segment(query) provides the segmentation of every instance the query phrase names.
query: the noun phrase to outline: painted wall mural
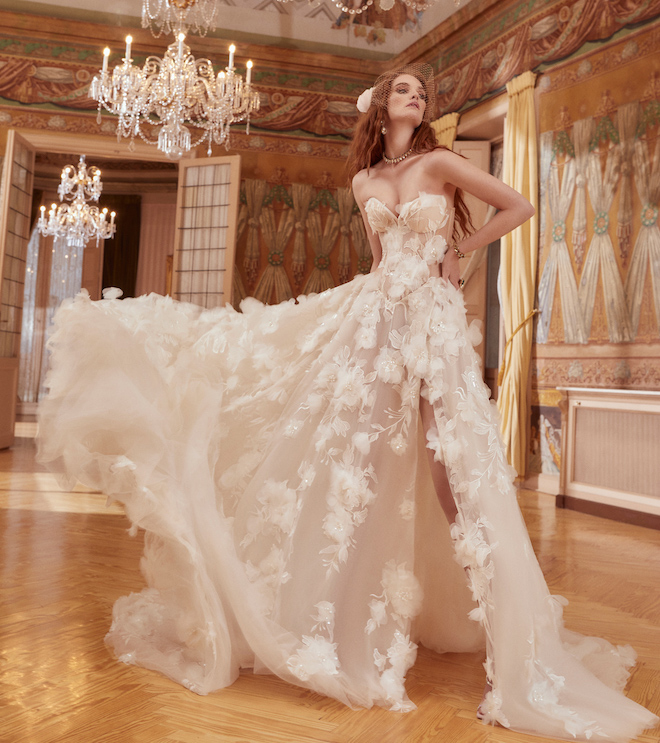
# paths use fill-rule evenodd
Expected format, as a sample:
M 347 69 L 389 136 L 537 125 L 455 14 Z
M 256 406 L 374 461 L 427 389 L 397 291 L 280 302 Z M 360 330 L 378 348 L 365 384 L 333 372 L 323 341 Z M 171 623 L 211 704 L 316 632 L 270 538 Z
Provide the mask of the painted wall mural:
M 252 296 L 266 303 L 277 303 L 301 294 L 319 292 L 349 280 L 359 273 L 368 273 L 371 267 L 371 253 L 362 219 L 350 189 L 336 186 L 329 172 L 322 172 L 314 184 L 293 182 L 285 168 L 279 168 L 268 180 L 245 179 L 242 183 L 238 228 L 236 268 L 232 300 L 236 307 L 245 296 Z
M 660 23 L 655 22 L 623 39 L 546 72 L 539 81 L 540 169 L 541 199 L 538 290 L 537 305 L 540 311 L 535 328 L 532 425 L 535 436 L 530 453 L 530 472 L 555 473 L 555 467 L 547 453 L 558 443 L 556 387 L 579 386 L 660 390 L 660 228 L 658 224 L 660 196 Z

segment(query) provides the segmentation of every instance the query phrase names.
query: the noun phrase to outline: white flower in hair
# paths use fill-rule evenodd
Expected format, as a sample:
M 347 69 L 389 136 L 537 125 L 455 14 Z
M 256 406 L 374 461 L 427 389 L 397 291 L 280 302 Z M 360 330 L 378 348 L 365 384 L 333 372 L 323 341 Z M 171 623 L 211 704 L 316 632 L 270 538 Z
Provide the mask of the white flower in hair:
M 358 111 L 362 113 L 366 113 L 370 107 L 372 98 L 373 91 L 373 87 L 372 87 L 365 90 L 358 98 L 356 104 Z

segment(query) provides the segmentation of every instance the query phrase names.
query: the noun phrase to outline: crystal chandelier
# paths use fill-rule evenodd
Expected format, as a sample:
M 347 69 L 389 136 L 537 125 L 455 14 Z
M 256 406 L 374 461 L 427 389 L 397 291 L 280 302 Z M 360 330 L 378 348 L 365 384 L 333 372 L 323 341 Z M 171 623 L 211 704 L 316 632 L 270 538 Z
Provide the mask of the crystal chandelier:
M 118 116 L 117 138 L 130 137 L 132 142 L 136 135 L 174 159 L 206 140 L 210 156 L 212 143 L 229 145 L 229 128 L 232 123 L 246 120 L 249 135 L 249 115 L 260 108 L 260 97 L 251 84 L 252 62 L 248 60 L 245 82 L 234 66 L 235 46 L 229 46 L 229 58 L 227 67 L 215 75 L 212 62 L 208 59 L 195 60 L 185 42 L 185 35 L 180 31 L 176 42 L 169 45 L 163 59 L 150 55 L 142 68 L 132 65 L 131 51 L 132 37 L 126 37 L 126 52 L 121 64 L 110 73 L 108 66 L 109 48 L 104 49 L 103 68 L 90 84 L 90 96 L 98 102 L 98 122 L 103 108 Z M 194 140 L 189 125 L 201 130 L 199 137 Z M 160 128 L 157 139 L 154 133 Z
M 101 171 L 94 166 L 87 168 L 84 155 L 81 154 L 77 172 L 74 166 L 66 166 L 61 173 L 61 182 L 58 188 L 58 194 L 62 203 L 52 205 L 47 219 L 45 213 L 46 207 L 42 205 L 40 209 L 41 213 L 37 226 L 42 235 L 65 239 L 69 246 L 83 248 L 89 240 L 95 238 L 98 246 L 99 240 L 111 238 L 116 231 L 115 220 L 115 212 L 111 212 L 109 224 L 106 220 L 109 209 L 99 210 L 98 206 L 88 204 L 92 201 L 97 202 L 102 190 Z
M 376 3 L 378 8 L 383 11 L 389 11 L 395 6 L 395 0 L 331 0 L 337 9 L 352 16 L 359 15 L 366 11 Z M 425 11 L 439 0 L 401 0 L 399 1 L 416 12 Z M 452 0 L 457 8 L 460 4 L 461 0 Z M 278 0 L 278 2 L 285 3 L 292 2 L 296 0 Z M 184 0 L 179 1 L 186 2 Z
M 164 34 L 172 33 L 176 35 L 180 33 L 186 34 L 191 31 L 203 36 L 216 29 L 217 0 L 143 0 L 142 11 L 142 28 L 150 28 L 153 35 L 157 38 Z

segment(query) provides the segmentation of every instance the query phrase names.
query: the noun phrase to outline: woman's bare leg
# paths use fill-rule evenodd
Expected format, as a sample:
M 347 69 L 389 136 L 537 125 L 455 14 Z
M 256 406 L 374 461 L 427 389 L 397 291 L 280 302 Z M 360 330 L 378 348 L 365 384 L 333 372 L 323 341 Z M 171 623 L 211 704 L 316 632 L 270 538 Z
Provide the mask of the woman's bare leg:
M 434 452 L 426 447 L 433 482 L 438 499 L 450 525 L 455 521 L 457 510 L 450 487 L 445 466 L 434 459 Z M 425 433 L 434 428 L 435 424 L 432 405 L 424 398 L 420 396 L 420 413 Z M 493 688 L 487 681 L 483 692 L 482 701 L 477 710 L 477 718 L 482 719 L 484 715 L 482 705 L 486 695 Z M 469 575 L 467 567 L 465 572 Z
M 449 484 L 446 469 L 443 464 L 434 459 L 434 452 L 427 447 L 426 450 L 430 467 L 433 482 L 438 499 L 450 525 L 454 523 L 457 514 L 457 510 Z M 433 409 L 430 403 L 424 397 L 420 397 L 420 412 L 425 434 L 435 427 L 435 423 Z

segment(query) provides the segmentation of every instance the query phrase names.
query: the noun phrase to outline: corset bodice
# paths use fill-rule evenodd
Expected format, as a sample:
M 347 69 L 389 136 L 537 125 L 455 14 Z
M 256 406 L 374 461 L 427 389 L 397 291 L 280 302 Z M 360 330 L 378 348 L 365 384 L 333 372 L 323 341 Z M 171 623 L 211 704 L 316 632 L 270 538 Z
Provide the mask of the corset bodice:
M 420 192 L 417 198 L 396 207 L 396 213 L 374 196 L 365 202 L 365 210 L 370 227 L 379 235 L 382 251 L 382 257 L 379 268 L 386 277 L 385 292 L 391 295 L 406 294 L 422 285 L 432 276 L 439 276 L 439 268 L 447 249 L 447 239 L 452 232 L 454 208 L 448 207 L 445 195 Z

